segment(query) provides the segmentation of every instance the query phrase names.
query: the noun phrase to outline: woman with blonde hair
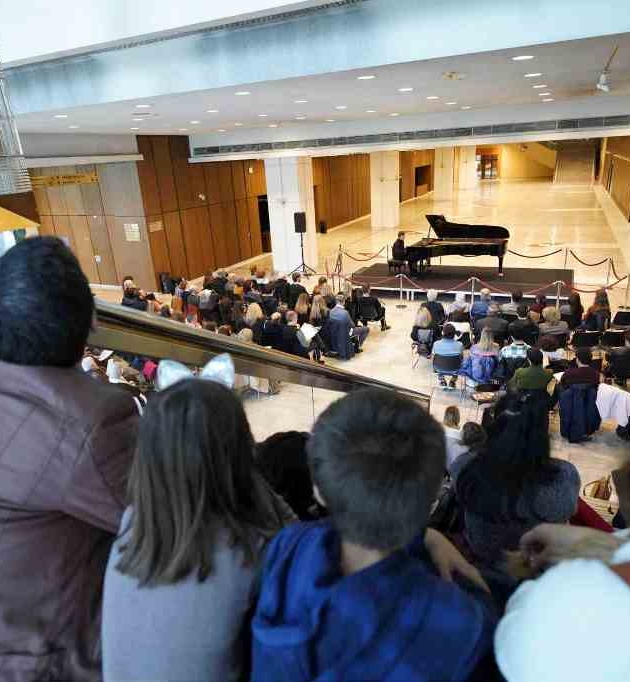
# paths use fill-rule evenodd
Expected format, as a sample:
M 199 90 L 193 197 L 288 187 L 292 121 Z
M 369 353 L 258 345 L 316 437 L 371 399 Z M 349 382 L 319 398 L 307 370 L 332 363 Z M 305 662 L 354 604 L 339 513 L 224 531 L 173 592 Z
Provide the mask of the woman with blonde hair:
M 323 295 L 315 295 L 312 301 L 309 318 L 309 322 L 315 326 L 322 326 L 328 315 L 328 309 Z
M 410 336 L 413 342 L 418 345 L 418 354 L 427 356 L 431 354 L 435 337 L 435 325 L 431 314 L 428 308 L 422 304 L 417 310 Z
M 298 316 L 298 324 L 301 325 L 309 321 L 310 307 L 310 299 L 308 293 L 300 293 L 296 303 L 294 309 Z
M 246 325 L 253 333 L 253 339 L 255 343 L 260 344 L 262 337 L 262 332 L 265 316 L 259 304 L 255 303 L 250 303 L 244 317 L 244 321 Z
M 559 310 L 554 306 L 547 306 L 542 311 L 542 318 L 545 320 L 539 324 L 539 335 L 542 336 L 552 334 L 568 334 L 569 328 L 567 322 L 561 320 L 561 315 Z
M 461 368 L 461 373 L 465 375 L 467 379 L 467 384 L 474 386 L 480 383 L 490 383 L 498 363 L 499 347 L 494 341 L 493 333 L 490 327 L 483 327 L 479 341 L 471 347 L 468 357 L 464 361 Z

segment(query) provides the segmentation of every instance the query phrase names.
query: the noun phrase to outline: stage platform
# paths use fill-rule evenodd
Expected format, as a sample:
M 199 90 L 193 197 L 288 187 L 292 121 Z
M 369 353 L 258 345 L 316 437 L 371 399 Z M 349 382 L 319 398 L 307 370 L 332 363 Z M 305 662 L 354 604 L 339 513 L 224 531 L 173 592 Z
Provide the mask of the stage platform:
M 463 291 L 469 294 L 471 289 L 471 283 L 463 285 L 466 280 L 473 276 L 488 284 L 495 298 L 505 297 L 509 300 L 511 291 L 520 290 L 524 292 L 525 297 L 533 298 L 541 288 L 546 287 L 542 292 L 550 298 L 555 298 L 557 287 L 551 283 L 559 280 L 565 283 L 560 292 L 561 299 L 566 299 L 571 292 L 574 282 L 574 270 L 543 268 L 505 268 L 503 277 L 498 276 L 497 267 L 475 267 L 436 265 L 419 275 L 402 277 L 402 290 L 406 300 L 414 300 L 416 294 L 426 294 L 427 289 L 435 289 L 442 294 L 454 294 L 458 291 Z M 369 284 L 375 292 L 400 293 L 400 278 L 389 271 L 386 263 L 376 263 L 367 267 L 357 270 L 352 277 L 353 282 L 360 284 Z M 475 282 L 476 293 L 485 285 Z

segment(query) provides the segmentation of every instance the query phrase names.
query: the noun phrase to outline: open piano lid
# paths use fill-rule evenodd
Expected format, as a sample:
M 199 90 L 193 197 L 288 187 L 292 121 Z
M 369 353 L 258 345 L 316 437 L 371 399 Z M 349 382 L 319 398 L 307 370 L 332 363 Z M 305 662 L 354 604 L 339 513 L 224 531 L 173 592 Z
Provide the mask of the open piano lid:
M 449 222 L 443 215 L 427 214 L 426 217 L 431 227 L 439 239 L 460 239 L 464 238 L 479 239 L 509 239 L 510 235 L 507 229 L 499 226 L 462 224 Z

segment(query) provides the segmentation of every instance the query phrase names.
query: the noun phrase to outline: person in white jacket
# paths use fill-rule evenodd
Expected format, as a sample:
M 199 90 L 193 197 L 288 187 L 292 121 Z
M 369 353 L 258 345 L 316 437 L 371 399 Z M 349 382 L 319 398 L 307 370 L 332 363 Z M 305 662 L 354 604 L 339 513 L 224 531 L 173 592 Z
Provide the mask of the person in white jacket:
M 630 650 L 627 644 L 628 623 L 630 611 L 630 585 L 615 570 L 622 573 L 630 569 L 630 531 L 611 534 L 591 529 L 564 525 L 542 524 L 522 537 L 521 553 L 535 573 L 551 565 L 540 578 L 524 582 L 509 601 L 495 634 L 495 650 L 498 666 L 508 682 L 591 682 L 595 680 L 609 682 L 628 682 L 630 678 Z

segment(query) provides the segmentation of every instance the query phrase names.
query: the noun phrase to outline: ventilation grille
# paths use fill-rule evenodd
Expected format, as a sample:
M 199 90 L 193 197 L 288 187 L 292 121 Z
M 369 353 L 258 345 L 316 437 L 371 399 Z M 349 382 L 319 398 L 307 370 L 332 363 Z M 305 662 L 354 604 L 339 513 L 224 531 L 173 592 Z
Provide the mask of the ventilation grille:
M 27 192 L 31 190 L 30 178 L 26 166 L 18 133 L 10 108 L 5 84 L 3 78 L 2 67 L 0 63 L 0 195 L 4 195 Z
M 630 115 L 528 122 L 470 127 L 410 131 L 397 133 L 373 134 L 367 135 L 261 143 L 200 147 L 194 149 L 194 156 L 205 156 L 209 155 L 308 149 L 320 147 L 343 147 L 358 145 L 392 143 L 433 139 L 455 139 L 537 132 L 552 132 L 598 128 L 630 126 Z

